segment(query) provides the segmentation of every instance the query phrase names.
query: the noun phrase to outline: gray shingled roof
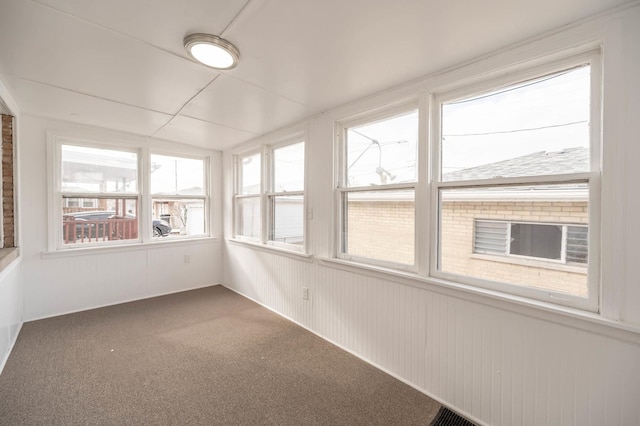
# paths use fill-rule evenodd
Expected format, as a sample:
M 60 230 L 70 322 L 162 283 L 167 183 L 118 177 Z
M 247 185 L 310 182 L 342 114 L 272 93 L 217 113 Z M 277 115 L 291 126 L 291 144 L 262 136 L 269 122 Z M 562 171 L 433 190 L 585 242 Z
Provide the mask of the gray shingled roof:
M 574 147 L 552 152 L 542 151 L 515 158 L 451 172 L 443 174 L 443 181 L 486 179 L 501 177 L 534 176 L 587 172 L 589 168 L 589 153 L 586 147 Z

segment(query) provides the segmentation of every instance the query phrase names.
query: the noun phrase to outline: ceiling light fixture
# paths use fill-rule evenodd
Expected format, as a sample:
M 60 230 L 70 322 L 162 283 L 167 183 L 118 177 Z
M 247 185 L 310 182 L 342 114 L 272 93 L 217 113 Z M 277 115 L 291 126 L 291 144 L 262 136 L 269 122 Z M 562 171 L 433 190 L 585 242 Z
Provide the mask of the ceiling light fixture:
M 229 69 L 233 68 L 237 65 L 240 55 L 238 50 L 233 44 L 222 38 L 214 35 L 199 33 L 186 36 L 184 40 L 184 46 L 189 55 L 194 59 L 199 62 L 210 67 L 218 69 Z

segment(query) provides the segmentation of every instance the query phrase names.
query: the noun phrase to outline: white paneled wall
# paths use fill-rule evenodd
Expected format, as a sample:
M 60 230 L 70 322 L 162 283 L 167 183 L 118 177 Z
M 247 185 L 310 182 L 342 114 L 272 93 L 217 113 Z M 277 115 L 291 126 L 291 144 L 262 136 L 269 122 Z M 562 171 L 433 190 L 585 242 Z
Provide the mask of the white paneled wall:
M 172 242 L 160 244 L 148 244 L 135 247 L 92 250 L 73 253 L 48 253 L 47 231 L 48 211 L 47 131 L 95 142 L 129 144 L 138 147 L 150 146 L 170 152 L 193 152 L 187 147 L 159 140 L 151 140 L 123 133 L 23 115 L 20 121 L 20 158 L 22 194 L 20 213 L 23 225 L 21 237 L 23 262 L 24 316 L 26 321 L 46 317 L 221 283 L 222 274 L 222 241 L 211 239 L 188 242 Z M 211 159 L 213 167 L 213 195 L 220 195 L 220 152 L 204 151 Z M 214 200 L 214 232 L 220 233 L 219 197 Z
M 23 298 L 20 278 L 21 266 L 20 260 L 16 260 L 9 266 L 0 273 L 0 372 L 1 372 L 8 357 L 11 349 L 16 339 L 22 323 L 22 318 Z
M 227 240 L 225 244 L 224 284 L 285 316 L 485 425 L 640 425 L 640 276 L 638 268 L 640 228 L 637 223 L 639 203 L 640 161 L 640 79 L 640 7 L 637 3 L 620 13 L 606 15 L 549 34 L 447 72 L 389 90 L 327 112 L 310 120 L 306 149 L 312 161 L 308 161 L 307 180 L 309 259 Z M 562 52 L 575 52 L 601 45 L 603 65 L 602 277 L 602 300 L 600 314 L 580 313 L 494 295 L 475 295 L 452 286 L 432 281 L 400 278 L 331 261 L 334 228 L 333 162 L 335 121 L 421 93 L 431 93 L 489 75 L 502 74 L 508 67 Z M 232 151 L 225 153 L 225 236 L 232 237 Z M 242 146 L 245 150 L 277 139 L 292 129 L 284 129 Z M 309 300 L 302 299 L 302 287 L 309 288 Z
M 487 424 L 496 425 L 640 425 L 640 345 L 625 341 L 447 295 L 434 291 L 336 269 L 318 263 L 260 251 L 228 242 L 224 282 L 228 287 L 257 301 L 392 374 L 422 391 Z M 302 300 L 302 286 L 310 289 L 309 301 Z

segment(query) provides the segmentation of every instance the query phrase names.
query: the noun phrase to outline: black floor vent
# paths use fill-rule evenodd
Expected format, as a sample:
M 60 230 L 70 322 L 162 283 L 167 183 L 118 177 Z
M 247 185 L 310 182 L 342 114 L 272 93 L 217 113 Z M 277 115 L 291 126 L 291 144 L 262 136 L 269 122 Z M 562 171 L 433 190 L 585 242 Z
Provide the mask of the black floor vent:
M 438 413 L 434 419 L 429 426 L 475 426 L 473 423 L 464 418 L 460 416 L 454 412 L 443 406 L 440 409 Z

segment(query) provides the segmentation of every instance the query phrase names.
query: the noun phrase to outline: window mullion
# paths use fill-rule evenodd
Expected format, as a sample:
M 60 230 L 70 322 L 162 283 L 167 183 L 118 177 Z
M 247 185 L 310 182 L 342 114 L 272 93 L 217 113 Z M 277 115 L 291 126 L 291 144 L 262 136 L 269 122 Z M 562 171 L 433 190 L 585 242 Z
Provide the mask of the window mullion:
M 567 233 L 568 229 L 567 225 L 562 225 L 561 247 L 561 259 L 560 259 L 562 263 L 566 263 L 567 240 Z

